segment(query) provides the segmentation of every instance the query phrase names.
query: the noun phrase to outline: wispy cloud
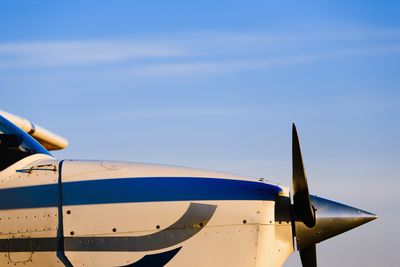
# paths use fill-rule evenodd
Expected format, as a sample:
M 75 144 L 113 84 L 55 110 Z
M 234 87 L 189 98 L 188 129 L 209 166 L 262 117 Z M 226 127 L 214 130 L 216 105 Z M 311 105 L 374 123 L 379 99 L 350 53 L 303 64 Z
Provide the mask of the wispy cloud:
M 101 68 L 114 68 L 120 75 L 133 76 L 161 76 L 197 74 L 217 74 L 229 72 L 279 67 L 343 57 L 394 54 L 400 54 L 400 29 L 362 29 L 354 30 L 313 33 L 262 33 L 230 32 L 208 32 L 186 33 L 167 36 L 158 36 L 146 37 L 128 40 L 107 40 L 40 42 L 0 43 L 0 68 L 12 68 L 49 67 L 54 68 L 95 66 Z
M 286 55 L 276 56 L 270 56 L 263 59 L 247 59 L 229 60 L 225 59 L 199 60 L 193 59 L 182 62 L 164 62 L 162 63 L 154 62 L 150 64 L 142 64 L 139 66 L 132 66 L 121 72 L 127 75 L 136 77 L 146 76 L 157 76 L 196 75 L 216 75 L 224 73 L 268 69 L 272 68 L 289 66 L 301 64 L 305 64 L 318 61 L 329 60 L 347 57 L 362 56 L 375 56 L 393 54 L 400 54 L 400 44 L 396 45 L 385 45 L 347 49 L 331 50 L 320 52 L 309 53 L 285 56 Z
M 176 108 L 154 109 L 145 109 L 117 111 L 111 112 L 107 114 L 102 118 L 105 120 L 117 121 L 124 120 L 147 120 L 170 119 L 179 119 L 186 118 L 218 116 L 218 117 L 229 116 L 236 116 L 244 113 L 246 110 L 239 108 L 231 108 L 223 107 L 225 108 L 205 107 L 198 108 L 194 107 L 184 107 L 180 108 Z
M 223 73 L 241 71 L 263 69 L 281 66 L 305 63 L 317 59 L 318 55 L 306 55 L 304 56 L 295 56 L 274 58 L 262 60 L 255 59 L 251 60 L 203 60 L 191 60 L 183 62 L 172 62 L 160 63 L 144 64 L 140 66 L 133 66 L 125 73 L 132 76 L 164 76 L 187 75 L 221 74 Z
M 19 43 L 6 43 L 0 44 L 0 57 L 1 61 L 0 66 L 13 67 L 38 66 L 45 67 L 76 65 L 99 64 L 110 64 L 122 62 L 135 59 L 175 57 L 179 57 L 187 55 L 187 51 L 174 45 L 124 41 L 66 41 L 64 42 L 41 42 Z

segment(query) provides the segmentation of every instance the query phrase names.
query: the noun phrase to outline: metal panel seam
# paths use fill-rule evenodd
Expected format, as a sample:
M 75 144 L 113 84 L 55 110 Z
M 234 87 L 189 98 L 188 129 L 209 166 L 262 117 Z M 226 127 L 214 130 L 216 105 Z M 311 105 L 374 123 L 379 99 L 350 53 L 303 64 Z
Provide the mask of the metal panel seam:
M 66 256 L 65 257 L 64 245 L 64 241 L 63 220 L 63 213 L 62 206 L 63 208 L 62 181 L 62 165 L 64 161 L 65 160 L 61 160 L 59 164 L 59 169 L 58 167 L 59 173 L 58 182 L 59 188 L 59 192 L 58 213 L 58 217 L 59 221 L 58 221 L 57 242 L 57 253 L 56 251 L 57 256 L 64 265 L 68 267 L 72 267 L 73 266 Z

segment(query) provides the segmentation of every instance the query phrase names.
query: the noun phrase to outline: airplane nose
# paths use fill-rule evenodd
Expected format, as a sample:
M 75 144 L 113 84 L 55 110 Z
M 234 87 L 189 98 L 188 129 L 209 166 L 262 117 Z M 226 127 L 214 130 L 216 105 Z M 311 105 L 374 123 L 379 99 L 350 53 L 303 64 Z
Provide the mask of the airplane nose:
M 314 227 L 309 228 L 300 221 L 296 221 L 295 226 L 297 246 L 299 250 L 310 246 L 359 226 L 377 218 L 375 214 L 368 212 L 336 202 L 315 196 L 310 196 L 310 198 L 312 205 L 315 209 L 316 219 L 316 223 Z

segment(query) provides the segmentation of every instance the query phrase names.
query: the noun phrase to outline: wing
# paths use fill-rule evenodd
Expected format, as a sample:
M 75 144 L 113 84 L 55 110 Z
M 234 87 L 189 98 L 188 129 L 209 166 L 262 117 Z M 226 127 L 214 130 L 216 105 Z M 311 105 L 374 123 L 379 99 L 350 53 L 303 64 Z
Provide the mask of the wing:
M 24 131 L 29 134 L 34 138 L 48 150 L 58 150 L 65 149 L 68 145 L 68 140 L 54 133 L 53 133 L 46 129 L 39 126 L 24 118 L 0 110 L 0 115 L 4 117 L 16 125 Z

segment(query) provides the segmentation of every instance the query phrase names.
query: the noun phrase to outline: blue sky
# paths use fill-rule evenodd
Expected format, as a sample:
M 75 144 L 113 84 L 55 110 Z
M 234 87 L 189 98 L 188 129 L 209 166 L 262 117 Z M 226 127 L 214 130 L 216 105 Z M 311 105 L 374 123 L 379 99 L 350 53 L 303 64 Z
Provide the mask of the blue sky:
M 184 1 L 153 2 L 121 1 L 6 1 L 0 3 L 0 97 L 1 109 L 23 116 L 68 138 L 71 144 L 67 150 L 53 153 L 60 158 L 107 159 L 162 163 L 222 170 L 254 176 L 262 176 L 289 186 L 291 177 L 290 130 L 292 121 L 298 124 L 311 192 L 377 213 L 380 220 L 318 245 L 320 266 L 397 266 L 400 258 L 396 250 L 400 246 L 397 222 L 399 218 L 398 189 L 400 185 L 397 168 L 400 162 L 400 74 L 400 1 L 228 1 L 191 3 Z M 298 255 L 290 258 L 286 266 L 298 266 Z

